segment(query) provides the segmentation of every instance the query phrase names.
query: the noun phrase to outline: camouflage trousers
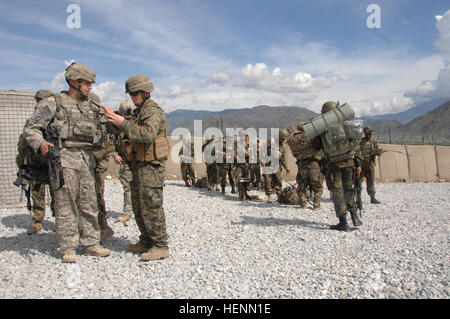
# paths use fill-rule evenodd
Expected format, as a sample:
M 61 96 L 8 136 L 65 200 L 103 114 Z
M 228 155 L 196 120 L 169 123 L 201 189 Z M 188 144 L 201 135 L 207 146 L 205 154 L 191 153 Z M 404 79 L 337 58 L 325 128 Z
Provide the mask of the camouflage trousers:
M 214 186 L 217 184 L 219 184 L 218 165 L 219 164 L 212 163 L 214 164 L 206 164 L 207 177 L 208 185 L 210 186 Z
M 132 211 L 131 195 L 131 185 L 130 185 L 132 178 L 132 174 L 129 165 L 126 163 L 122 163 L 119 169 L 119 179 L 123 187 L 123 214 L 130 215 L 131 217 L 133 210 Z
M 32 207 L 32 217 L 33 223 L 42 223 L 44 219 L 45 215 L 46 203 L 45 199 L 46 195 L 46 189 L 45 184 L 41 184 L 39 190 L 34 190 L 35 184 L 31 182 L 31 194 L 33 206 Z M 55 215 L 55 197 L 53 189 L 49 184 L 49 188 L 51 200 L 50 206 L 52 211 Z
M 338 217 L 346 215 L 347 210 L 350 211 L 356 211 L 356 206 L 354 189 L 353 176 L 353 166 L 349 167 L 340 167 L 336 165 L 332 165 L 330 168 L 330 172 L 332 177 L 333 183 L 332 182 L 333 201 L 336 214 L 337 218 Z
M 367 192 L 370 196 L 374 196 L 376 192 L 375 189 L 375 167 L 376 166 L 372 165 L 363 164 L 361 168 L 360 180 L 361 184 L 365 178 L 366 180 L 367 188 Z
M 184 182 L 190 178 L 194 178 L 195 176 L 195 172 L 191 163 L 185 163 L 181 162 L 180 165 L 181 175 Z
M 281 167 L 280 165 L 276 173 L 272 174 L 265 174 L 261 175 L 263 176 L 265 192 L 266 195 L 271 195 L 274 191 L 277 193 L 281 192 L 282 188 L 282 187 Z
M 233 178 L 235 167 L 235 165 L 230 163 L 220 163 L 222 164 L 218 164 L 219 170 L 219 174 L 221 187 L 226 187 L 227 181 L 227 174 L 230 184 L 231 185 L 235 185 L 235 182 Z
M 306 202 L 306 192 L 310 187 L 314 195 L 314 203 L 319 203 L 322 197 L 323 193 L 323 177 L 320 166 L 318 162 L 314 160 L 315 161 L 309 161 L 297 162 L 298 171 L 296 176 L 297 186 L 298 195 L 301 202 Z
M 104 197 L 104 181 L 106 176 L 108 163 L 108 159 L 107 157 L 97 162 L 97 165 L 95 169 L 95 178 L 96 192 L 98 208 L 99 211 L 98 216 L 98 220 L 99 224 L 106 222 L 106 207 Z
M 163 193 L 165 166 L 140 163 L 132 166 L 131 197 L 132 205 L 135 218 L 140 234 L 140 242 L 147 247 L 156 246 L 160 248 L 168 248 L 168 237 L 166 229 L 166 223 L 163 205 Z
M 59 246 L 62 252 L 71 249 L 76 249 L 79 243 L 86 247 L 90 247 L 99 244 L 100 238 L 100 230 L 98 222 L 98 210 L 95 185 L 94 169 L 90 168 L 87 165 L 79 169 L 63 168 L 65 184 L 61 189 L 55 190 L 56 226 L 56 230 Z
M 250 163 L 250 175 L 251 185 L 259 187 L 261 184 L 261 178 L 260 163 Z

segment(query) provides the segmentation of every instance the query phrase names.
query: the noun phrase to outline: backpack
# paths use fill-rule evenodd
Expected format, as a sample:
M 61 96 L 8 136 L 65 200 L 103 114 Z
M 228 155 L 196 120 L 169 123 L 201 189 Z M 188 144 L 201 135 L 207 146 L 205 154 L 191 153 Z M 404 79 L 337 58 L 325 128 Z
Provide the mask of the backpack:
M 297 188 L 294 186 L 288 186 L 282 190 L 278 196 L 278 203 L 282 204 L 293 205 L 297 205 L 301 202 L 300 201 L 297 191 Z
M 197 188 L 207 188 L 208 186 L 207 177 L 202 177 L 204 178 L 199 179 L 195 182 L 193 186 Z

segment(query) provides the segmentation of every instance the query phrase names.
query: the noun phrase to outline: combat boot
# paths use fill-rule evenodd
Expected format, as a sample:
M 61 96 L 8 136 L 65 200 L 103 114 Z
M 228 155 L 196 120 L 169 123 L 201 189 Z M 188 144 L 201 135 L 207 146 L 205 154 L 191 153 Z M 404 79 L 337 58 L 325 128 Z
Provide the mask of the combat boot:
M 117 220 L 123 223 L 126 223 L 131 217 L 131 215 L 123 214 L 121 216 L 117 218 Z
M 208 190 L 212 190 L 212 188 L 211 184 L 208 184 L 207 188 Z
M 334 225 L 330 226 L 330 229 L 341 231 L 349 231 L 350 229 L 349 225 L 348 224 L 346 219 L 346 215 L 344 215 L 339 217 L 339 223 L 336 225 Z
M 221 191 L 224 196 L 225 193 L 225 187 L 221 187 Z
M 65 263 L 75 263 L 76 261 L 76 254 L 75 250 L 70 249 L 65 251 L 64 252 L 62 258 L 62 262 Z
M 185 186 L 187 187 L 191 187 L 190 183 L 189 185 L 189 181 L 187 178 L 185 181 Z
M 271 194 L 269 194 L 268 197 L 267 202 L 269 203 L 273 203 L 273 199 Z
M 27 233 L 28 235 L 32 235 L 37 233 L 41 231 L 42 227 L 42 223 L 36 222 L 27 230 L 26 234 Z
M 150 248 L 149 248 L 142 243 L 140 241 L 135 244 L 129 244 L 127 248 L 130 252 L 137 253 L 144 253 L 148 251 L 149 251 Z
M 169 257 L 169 249 L 167 248 L 160 248 L 156 246 L 154 246 L 147 252 L 142 254 L 141 256 L 141 260 L 146 261 L 152 260 L 156 260 L 163 259 Z
M 300 201 L 300 206 L 303 210 L 304 209 L 307 207 L 306 201 Z
M 363 223 L 359 218 L 356 211 L 350 211 L 351 218 L 354 226 L 357 227 L 363 225 Z
M 216 192 L 217 191 L 220 191 L 221 190 L 219 185 L 217 184 L 215 187 Z
M 321 204 L 320 203 L 316 203 L 316 201 L 313 205 L 313 210 L 321 210 L 322 208 Z
M 380 204 L 381 202 L 376 199 L 375 196 L 376 195 L 370 195 L 371 199 L 371 204 Z
M 114 232 L 108 225 L 106 220 L 105 220 L 101 222 L 99 226 L 100 226 L 101 236 L 100 242 L 103 242 L 108 238 L 113 236 Z
M 231 192 L 232 194 L 236 194 L 236 191 L 235 184 L 233 184 L 231 185 L 232 189 Z
M 89 256 L 105 257 L 110 255 L 111 251 L 105 248 L 100 245 L 95 245 L 95 246 L 85 249 L 83 253 L 84 255 Z

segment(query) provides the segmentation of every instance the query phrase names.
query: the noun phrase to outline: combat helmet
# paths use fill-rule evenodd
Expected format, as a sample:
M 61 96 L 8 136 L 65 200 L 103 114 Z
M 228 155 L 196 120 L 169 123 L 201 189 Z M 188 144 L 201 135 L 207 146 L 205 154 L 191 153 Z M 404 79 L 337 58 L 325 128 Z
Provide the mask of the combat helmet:
M 101 101 L 98 95 L 92 92 L 91 91 L 88 95 L 88 99 L 93 101 L 94 102 L 98 104 L 101 104 Z
M 333 101 L 328 101 L 324 103 L 321 110 L 321 113 L 324 114 L 336 108 L 339 105 L 335 102 Z
M 52 95 L 54 93 L 48 90 L 40 90 L 35 93 L 34 98 L 36 100 L 41 100 Z
M 303 126 L 305 123 L 305 122 L 300 121 L 297 126 L 297 130 L 302 131 L 304 131 Z
M 77 64 L 74 62 L 68 66 L 65 71 L 65 75 L 66 81 L 73 80 L 79 81 L 84 80 L 89 81 L 87 82 L 95 83 L 96 81 L 96 76 L 94 72 L 88 67 L 82 64 Z
M 143 74 L 137 74 L 132 76 L 126 81 L 125 86 L 125 93 L 131 93 L 139 91 L 148 92 L 150 93 L 154 90 L 153 85 L 149 77 Z
M 289 131 L 286 129 L 281 129 L 279 132 L 279 138 L 283 139 L 287 139 L 290 135 Z
M 119 110 L 118 110 L 120 115 L 125 116 L 131 115 L 132 113 L 136 107 L 132 101 L 128 100 L 125 100 L 120 103 Z
M 368 133 L 372 134 L 373 132 L 373 128 L 369 126 L 366 126 L 363 130 L 363 132 L 366 134 L 370 134 Z

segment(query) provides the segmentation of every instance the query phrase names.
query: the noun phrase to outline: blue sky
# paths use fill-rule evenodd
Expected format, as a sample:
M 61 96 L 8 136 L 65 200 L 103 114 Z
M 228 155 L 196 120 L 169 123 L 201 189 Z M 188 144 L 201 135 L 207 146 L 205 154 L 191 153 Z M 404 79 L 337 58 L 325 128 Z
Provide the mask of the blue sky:
M 178 109 L 195 109 L 216 110 L 257 106 L 261 104 L 274 106 L 289 105 L 306 107 L 317 112 L 325 100 L 348 101 L 360 115 L 399 112 L 417 104 L 434 98 L 450 96 L 450 14 L 448 1 L 379 1 L 336 0 L 226 1 L 189 0 L 179 1 L 97 1 L 1 1 L 0 20 L 0 88 L 33 91 L 43 88 L 59 91 L 66 87 L 63 75 L 66 62 L 72 60 L 89 66 L 97 73 L 97 82 L 93 89 L 106 105 L 117 108 L 121 100 L 128 98 L 124 93 L 124 83 L 130 75 L 144 73 L 151 77 L 155 87 L 153 98 L 168 112 Z M 81 28 L 69 29 L 66 22 L 72 12 L 65 12 L 69 4 L 77 4 L 80 9 Z M 366 12 L 369 4 L 377 4 L 380 9 L 381 28 L 368 28 L 367 19 L 373 12 Z

